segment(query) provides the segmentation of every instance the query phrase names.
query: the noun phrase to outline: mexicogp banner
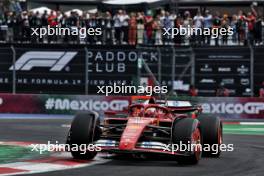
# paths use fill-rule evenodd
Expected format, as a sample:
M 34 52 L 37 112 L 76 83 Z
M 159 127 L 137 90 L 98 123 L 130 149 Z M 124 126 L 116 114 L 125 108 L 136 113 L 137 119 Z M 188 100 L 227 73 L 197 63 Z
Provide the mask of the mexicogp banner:
M 79 112 L 89 111 L 90 110 L 95 111 L 102 115 L 106 111 L 123 111 L 130 103 L 130 97 L 120 96 L 107 96 L 73 95 L 49 95 L 45 94 L 41 95 L 33 94 L 18 94 L 14 95 L 10 94 L 0 94 L 0 113 L 4 113 L 35 114 L 61 114 L 70 115 Z
M 0 113 L 32 114 L 60 114 L 71 115 L 76 113 L 90 110 L 98 112 L 102 116 L 105 111 L 114 111 L 121 112 L 125 110 L 131 103 L 133 99 L 131 96 L 108 96 L 86 95 L 59 95 L 37 94 L 0 94 Z M 195 104 L 199 104 L 202 106 L 204 115 L 214 116 L 218 116 L 222 118 L 240 119 L 238 118 L 264 119 L 264 98 L 251 98 L 229 97 L 171 97 L 168 99 L 183 100 L 189 100 Z
M 176 100 L 188 100 L 196 104 L 198 104 L 202 106 L 203 110 L 203 114 L 211 116 L 217 116 L 221 118 L 229 118 L 236 119 L 243 118 L 260 119 L 260 118 L 264 119 L 264 98 L 244 97 L 178 97 L 176 98 L 170 97 Z

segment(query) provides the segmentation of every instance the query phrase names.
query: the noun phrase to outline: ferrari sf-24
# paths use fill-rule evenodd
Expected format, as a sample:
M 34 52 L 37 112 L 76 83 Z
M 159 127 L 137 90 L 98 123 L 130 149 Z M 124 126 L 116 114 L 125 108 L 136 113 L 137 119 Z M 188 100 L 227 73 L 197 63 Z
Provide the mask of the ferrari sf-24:
M 222 121 L 217 117 L 207 116 L 203 116 L 201 106 L 197 106 L 193 105 L 188 101 L 162 100 L 157 100 L 151 98 L 143 102 L 133 104 L 128 107 L 126 113 L 113 112 L 109 111 L 105 112 L 105 116 L 101 122 L 97 112 L 81 113 L 77 114 L 72 122 L 67 138 L 67 144 L 93 144 L 101 148 L 100 152 L 108 153 L 112 154 L 133 156 L 154 154 L 152 155 L 166 155 L 175 158 L 179 163 L 188 164 L 197 164 L 202 156 L 207 156 L 220 157 L 221 150 L 215 153 L 211 151 L 203 151 L 202 147 L 206 144 L 211 146 L 216 145 L 221 146 L 223 137 L 222 132 Z M 96 151 L 87 151 L 84 155 L 79 151 L 71 151 L 72 157 L 79 159 L 93 159 L 98 152 Z M 192 144 L 191 148 L 180 150 L 179 146 L 184 144 L 188 145 Z

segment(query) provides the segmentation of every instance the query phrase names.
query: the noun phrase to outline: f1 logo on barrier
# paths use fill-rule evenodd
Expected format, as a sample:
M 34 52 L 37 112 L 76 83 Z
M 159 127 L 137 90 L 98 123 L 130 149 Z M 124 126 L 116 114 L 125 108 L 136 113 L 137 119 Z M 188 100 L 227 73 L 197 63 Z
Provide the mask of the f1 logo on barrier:
M 28 71 L 35 67 L 51 67 L 50 70 L 55 72 L 57 71 L 61 71 L 74 57 L 77 53 L 78 52 L 73 52 L 55 51 L 30 51 L 25 53 L 17 60 L 15 64 L 10 67 L 9 70 L 14 70 Z

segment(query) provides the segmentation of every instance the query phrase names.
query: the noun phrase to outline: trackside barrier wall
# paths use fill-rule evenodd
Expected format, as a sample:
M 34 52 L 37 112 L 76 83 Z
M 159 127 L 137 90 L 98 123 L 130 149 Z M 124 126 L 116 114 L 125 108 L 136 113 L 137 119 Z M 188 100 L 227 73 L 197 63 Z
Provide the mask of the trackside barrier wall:
M 0 44 L 0 92 L 5 93 L 54 94 L 84 94 L 89 95 L 98 93 L 97 86 L 118 84 L 133 85 L 137 85 L 143 82 L 152 82 L 151 77 L 155 77 L 161 85 L 167 85 L 170 90 L 173 88 L 178 93 L 186 93 L 190 84 L 195 85 L 199 90 L 199 96 L 215 96 L 217 87 L 223 82 L 230 91 L 230 96 L 239 97 L 243 97 L 258 96 L 259 89 L 264 83 L 264 73 L 263 64 L 264 48 L 260 46 L 252 48 L 248 47 L 237 47 L 233 46 L 225 47 L 193 47 L 151 46 L 139 47 L 141 46 L 96 46 L 84 45 L 40 44 L 36 45 L 30 44 L 15 44 L 17 45 Z M 139 60 L 144 60 L 151 72 L 147 72 L 144 66 L 139 66 Z
M 35 114 L 60 114 L 71 115 L 77 113 L 81 111 L 85 111 L 92 110 L 98 112 L 102 118 L 105 111 L 114 111 L 121 112 L 125 109 L 131 104 L 132 100 L 132 96 L 100 96 L 78 95 L 50 95 L 44 94 L 40 95 L 28 94 L 0 94 L 0 113 L 12 113 Z M 222 118 L 230 118 L 234 119 L 245 118 L 253 118 L 264 119 L 264 98 L 242 98 L 212 97 L 208 98 L 204 97 L 197 97 L 193 98 L 187 97 L 170 97 L 170 99 L 181 100 L 189 100 L 196 104 L 202 105 L 203 109 L 203 115 L 218 116 Z

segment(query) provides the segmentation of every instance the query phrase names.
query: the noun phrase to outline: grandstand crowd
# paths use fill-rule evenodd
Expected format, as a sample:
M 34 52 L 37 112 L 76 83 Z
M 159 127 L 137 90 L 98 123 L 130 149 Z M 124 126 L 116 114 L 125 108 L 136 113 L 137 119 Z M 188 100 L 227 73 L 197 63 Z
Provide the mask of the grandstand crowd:
M 150 10 L 146 12 L 130 12 L 128 13 L 124 10 L 119 10 L 115 13 L 108 12 L 84 13 L 81 15 L 73 11 L 68 15 L 60 11 L 52 11 L 49 13 L 46 11 L 42 14 L 38 12 L 34 13 L 30 11 L 24 11 L 20 13 L 16 13 L 10 11 L 0 14 L 0 42 L 30 43 L 72 43 L 103 44 L 121 44 L 134 45 L 138 44 L 155 45 L 169 45 L 173 44 L 178 45 L 248 45 L 246 44 L 262 45 L 262 30 L 263 22 L 262 15 L 257 13 L 253 5 L 248 12 L 239 11 L 235 14 L 221 14 L 218 12 L 210 12 L 208 9 L 203 12 L 199 12 L 195 15 L 191 15 L 189 11 L 177 15 L 163 10 L 156 12 Z M 31 28 L 47 28 L 48 25 L 53 26 L 73 28 L 71 27 L 102 28 L 102 35 L 98 36 L 88 36 L 83 39 L 77 36 L 48 36 L 41 38 L 35 36 L 31 36 L 32 31 Z M 197 28 L 233 28 L 234 32 L 232 36 L 219 36 L 217 39 L 210 36 L 198 36 L 178 35 L 173 38 L 167 35 L 163 35 L 163 28 L 178 28 L 181 26 L 185 27 L 190 26 Z

